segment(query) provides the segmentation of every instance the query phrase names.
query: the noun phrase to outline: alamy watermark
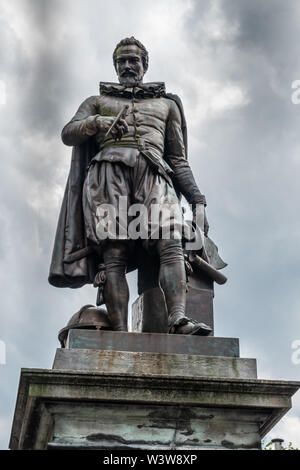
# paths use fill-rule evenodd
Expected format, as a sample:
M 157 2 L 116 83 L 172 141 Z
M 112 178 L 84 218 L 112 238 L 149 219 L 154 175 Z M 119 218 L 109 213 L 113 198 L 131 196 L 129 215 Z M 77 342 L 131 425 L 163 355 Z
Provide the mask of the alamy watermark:
M 294 365 L 300 365 L 300 339 L 295 339 L 291 344 L 291 348 L 294 350 L 291 357 L 291 360 Z
M 4 341 L 0 340 L 0 365 L 5 365 L 6 363 L 6 345 Z
M 294 80 L 291 85 L 291 88 L 296 91 L 294 91 L 291 96 L 291 100 L 293 104 L 297 105 L 300 104 L 300 80 Z
M 2 80 L 0 80 L 0 105 L 5 105 L 6 103 L 6 85 L 4 81 Z
M 107 204 L 99 204 L 96 208 L 96 233 L 98 240 L 104 240 L 108 239 L 113 240 L 136 240 L 138 239 L 145 240 L 172 239 L 185 240 L 185 249 L 190 250 L 198 250 L 202 248 L 202 241 L 201 236 L 204 229 L 204 205 L 197 204 L 194 210 L 194 220 L 197 221 L 197 225 L 189 221 L 184 220 L 182 209 L 178 203 L 173 203 L 151 204 L 148 206 L 144 204 L 128 204 L 128 200 L 127 196 L 121 196 L 118 201 L 117 205 Z

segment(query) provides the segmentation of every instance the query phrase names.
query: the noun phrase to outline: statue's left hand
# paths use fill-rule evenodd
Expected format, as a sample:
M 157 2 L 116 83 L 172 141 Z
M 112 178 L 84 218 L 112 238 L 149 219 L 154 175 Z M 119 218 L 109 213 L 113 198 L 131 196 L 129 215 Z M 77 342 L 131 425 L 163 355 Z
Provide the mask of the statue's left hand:
M 206 214 L 205 206 L 201 204 L 202 205 L 198 204 L 195 211 L 193 213 L 193 222 L 203 231 L 205 236 L 208 236 L 209 229 L 209 225 Z
M 209 225 L 206 214 L 206 212 L 204 209 L 204 233 L 207 238 L 209 230 Z

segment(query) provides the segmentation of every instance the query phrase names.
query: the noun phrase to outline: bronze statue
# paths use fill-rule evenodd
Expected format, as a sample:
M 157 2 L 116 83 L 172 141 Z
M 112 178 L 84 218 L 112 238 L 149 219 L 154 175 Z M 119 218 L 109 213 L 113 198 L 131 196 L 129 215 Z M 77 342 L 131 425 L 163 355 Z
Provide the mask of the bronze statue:
M 120 213 L 120 200 L 126 200 L 128 219 L 133 204 L 141 204 L 151 213 L 154 206 L 167 210 L 171 205 L 178 207 L 181 215 L 179 198 L 182 193 L 195 212 L 196 207 L 205 208 L 206 202 L 197 185 L 186 157 L 187 142 L 185 116 L 179 97 L 166 92 L 163 82 L 144 83 L 143 78 L 148 68 L 148 52 L 139 41 L 132 37 L 122 40 L 116 47 L 113 54 L 114 64 L 120 83 L 100 83 L 100 95 L 90 97 L 81 104 L 75 115 L 62 131 L 62 139 L 65 144 L 73 147 L 72 162 L 58 225 L 49 277 L 49 282 L 58 287 L 80 287 L 87 283 L 103 284 L 103 295 L 109 318 L 114 330 L 127 331 L 127 315 L 129 294 L 125 272 L 137 268 L 136 255 L 137 245 L 148 254 L 154 253 L 159 255 L 159 284 L 164 294 L 168 315 L 169 333 L 208 335 L 212 328 L 186 317 L 185 312 L 186 288 L 186 272 L 184 259 L 182 234 L 178 236 L 177 225 L 172 218 L 169 238 L 161 237 L 162 226 L 156 227 L 156 237 L 151 238 L 150 233 L 153 228 L 150 223 L 144 227 L 147 234 L 143 240 L 132 240 L 124 227 L 124 215 Z M 103 208 L 112 207 L 114 212 L 110 223 L 115 223 L 118 236 L 109 236 L 109 228 L 107 224 L 107 212 Z M 204 211 L 204 235 L 208 234 L 208 224 Z M 108 236 L 103 238 L 103 229 Z

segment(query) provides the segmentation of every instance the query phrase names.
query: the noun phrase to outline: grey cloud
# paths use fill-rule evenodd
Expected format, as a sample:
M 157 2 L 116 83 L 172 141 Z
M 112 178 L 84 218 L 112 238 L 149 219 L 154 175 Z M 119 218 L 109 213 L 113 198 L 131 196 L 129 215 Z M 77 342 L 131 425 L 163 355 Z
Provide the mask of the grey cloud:
M 217 332 L 227 335 L 234 334 L 241 337 L 241 345 L 245 341 L 253 356 L 259 356 L 261 370 L 272 369 L 276 363 L 276 375 L 282 377 L 300 375 L 290 362 L 292 339 L 299 334 L 298 292 L 299 288 L 299 185 L 298 181 L 299 161 L 293 157 L 299 146 L 296 136 L 299 128 L 299 111 L 290 101 L 291 83 L 297 76 L 297 68 L 294 60 L 297 54 L 296 39 L 299 29 L 296 3 L 265 2 L 263 7 L 259 2 L 218 2 L 224 19 L 228 24 L 233 23 L 237 26 L 235 34 L 228 38 L 220 37 L 211 42 L 198 28 L 204 6 L 196 2 L 186 23 L 186 38 L 190 37 L 190 47 L 200 55 L 208 49 L 215 66 L 214 71 L 220 82 L 244 87 L 248 91 L 249 105 L 230 111 L 224 111 L 219 117 L 201 123 L 199 133 L 201 141 L 205 143 L 205 151 L 193 146 L 190 151 L 198 154 L 199 163 L 195 163 L 196 173 L 202 176 L 209 203 L 208 211 L 214 236 L 222 242 L 224 257 L 229 263 L 228 271 L 229 283 L 226 288 L 218 289 L 216 299 L 216 316 Z M 195 72 L 200 74 L 212 72 L 198 69 L 195 61 Z

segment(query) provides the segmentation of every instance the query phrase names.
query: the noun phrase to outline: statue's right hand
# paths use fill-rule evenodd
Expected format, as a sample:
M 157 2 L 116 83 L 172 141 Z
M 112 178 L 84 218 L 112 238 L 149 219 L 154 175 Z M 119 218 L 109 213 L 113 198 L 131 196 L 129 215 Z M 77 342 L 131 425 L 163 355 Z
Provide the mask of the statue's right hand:
M 112 124 L 114 120 L 114 117 L 106 116 L 97 116 L 96 121 L 97 126 L 98 130 L 101 134 L 105 134 L 108 130 Z
M 119 120 L 111 131 L 111 135 L 116 139 L 121 139 L 123 135 L 124 134 L 128 132 L 128 126 L 127 121 L 123 118 L 119 119 Z M 101 134 L 105 135 L 107 131 L 108 131 L 115 119 L 114 117 L 106 116 L 98 116 L 96 119 L 97 126 Z

